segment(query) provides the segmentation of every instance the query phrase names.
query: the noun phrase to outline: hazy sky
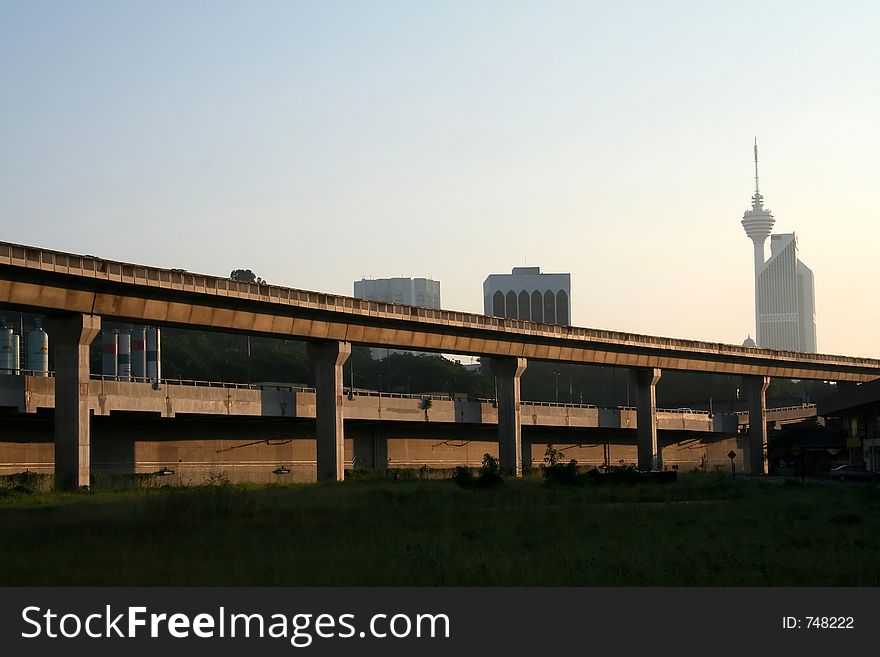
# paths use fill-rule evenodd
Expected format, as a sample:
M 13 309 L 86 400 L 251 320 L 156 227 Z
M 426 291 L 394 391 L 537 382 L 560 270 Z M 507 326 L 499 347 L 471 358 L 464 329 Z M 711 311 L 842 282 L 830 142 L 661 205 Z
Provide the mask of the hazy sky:
M 0 0 L 0 240 L 226 276 L 233 268 L 250 268 L 273 283 L 351 295 L 353 281 L 365 276 L 426 276 L 441 280 L 443 307 L 481 312 L 483 278 L 525 263 L 572 274 L 573 324 L 739 344 L 754 328 L 752 247 L 739 222 L 752 194 L 752 139 L 759 137 L 762 191 L 780 232 L 797 231 L 801 258 L 815 273 L 819 350 L 880 357 L 880 305 L 874 292 L 880 279 L 880 44 L 880 2 L 863 2 L 412 2 L 81 2 Z

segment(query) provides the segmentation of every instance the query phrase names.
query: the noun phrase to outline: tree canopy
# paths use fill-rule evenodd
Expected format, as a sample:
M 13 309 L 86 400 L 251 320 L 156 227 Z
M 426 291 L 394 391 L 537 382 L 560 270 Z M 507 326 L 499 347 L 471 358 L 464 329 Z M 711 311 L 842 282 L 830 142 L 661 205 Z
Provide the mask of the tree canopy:
M 260 284 L 266 284 L 265 280 L 258 276 L 250 269 L 236 269 L 231 272 L 229 277 L 234 280 L 244 282 Z

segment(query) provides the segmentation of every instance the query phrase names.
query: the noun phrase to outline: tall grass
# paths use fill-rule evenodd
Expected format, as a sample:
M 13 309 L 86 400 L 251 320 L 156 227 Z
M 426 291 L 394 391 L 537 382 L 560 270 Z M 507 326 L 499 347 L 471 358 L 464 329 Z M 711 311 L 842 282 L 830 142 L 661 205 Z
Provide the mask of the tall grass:
M 497 488 L 461 488 L 449 481 L 368 481 L 292 486 L 226 486 L 69 493 L 51 493 L 9 489 L 0 490 L 0 585 L 548 585 L 729 586 L 880 585 L 880 563 L 875 552 L 880 540 L 880 490 L 877 486 L 785 485 L 739 480 L 722 475 L 692 474 L 666 485 L 556 487 L 543 485 L 539 480 L 507 481 Z

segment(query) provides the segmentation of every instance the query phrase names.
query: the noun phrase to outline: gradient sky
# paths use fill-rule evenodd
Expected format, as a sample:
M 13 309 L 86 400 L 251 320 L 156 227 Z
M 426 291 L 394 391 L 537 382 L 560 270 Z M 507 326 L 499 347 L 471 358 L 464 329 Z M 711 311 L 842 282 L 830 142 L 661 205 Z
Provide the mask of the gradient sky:
M 739 344 L 754 328 L 752 247 L 739 222 L 752 194 L 752 139 L 759 137 L 762 191 L 780 232 L 797 231 L 801 258 L 815 272 L 818 345 L 822 352 L 880 357 L 880 304 L 873 293 L 880 279 L 880 75 L 880 2 L 863 2 L 204 2 L 0 1 L 0 240 L 225 276 L 234 268 L 250 268 L 272 283 L 351 295 L 353 281 L 363 277 L 426 276 L 441 280 L 443 307 L 482 312 L 482 280 L 523 264 L 572 273 L 573 324 Z

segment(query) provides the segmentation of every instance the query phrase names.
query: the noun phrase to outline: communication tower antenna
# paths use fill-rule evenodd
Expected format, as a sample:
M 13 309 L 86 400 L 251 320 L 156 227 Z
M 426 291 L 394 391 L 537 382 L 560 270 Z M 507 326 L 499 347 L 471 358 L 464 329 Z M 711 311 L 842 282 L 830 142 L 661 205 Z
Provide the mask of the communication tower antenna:
M 755 175 L 755 190 L 757 196 L 759 193 L 759 187 L 758 164 L 758 150 L 756 137 L 755 136 L 754 147 L 754 153 Z

